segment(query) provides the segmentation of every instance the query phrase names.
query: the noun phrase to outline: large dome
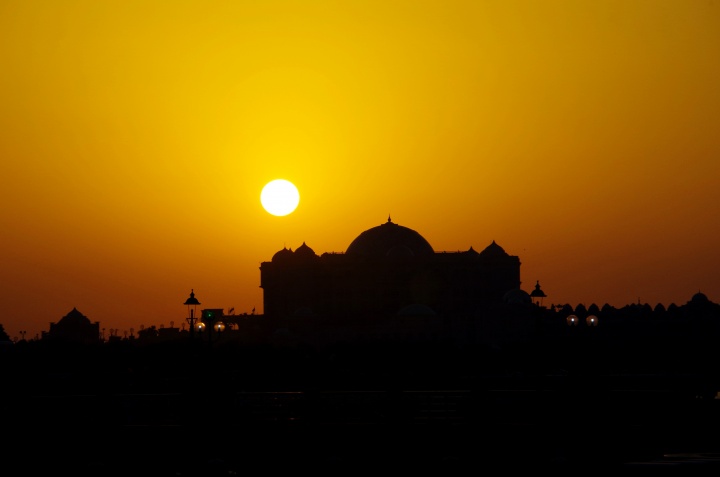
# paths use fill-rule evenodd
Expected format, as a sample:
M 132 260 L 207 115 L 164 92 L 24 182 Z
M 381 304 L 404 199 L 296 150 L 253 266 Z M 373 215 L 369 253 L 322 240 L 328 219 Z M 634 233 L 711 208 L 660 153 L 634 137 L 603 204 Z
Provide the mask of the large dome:
M 409 228 L 393 223 L 388 216 L 388 222 L 362 232 L 348 247 L 346 254 L 379 257 L 404 255 L 420 256 L 433 255 L 434 251 L 430 244 L 417 232 Z

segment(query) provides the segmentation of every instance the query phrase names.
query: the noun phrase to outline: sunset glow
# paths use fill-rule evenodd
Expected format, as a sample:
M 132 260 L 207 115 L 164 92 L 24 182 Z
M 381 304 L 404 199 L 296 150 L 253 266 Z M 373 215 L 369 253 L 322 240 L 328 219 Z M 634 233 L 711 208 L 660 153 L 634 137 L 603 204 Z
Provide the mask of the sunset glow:
M 184 323 L 186 294 L 193 289 L 204 306 L 262 313 L 259 265 L 279 250 L 306 244 L 318 253 L 344 251 L 358 234 L 388 219 L 420 232 L 437 251 L 480 250 L 494 241 L 521 260 L 522 287 L 529 292 L 538 279 L 546 293 L 545 304 L 685 303 L 698 290 L 720 302 L 720 47 L 720 4 L 703 0 L 435 1 L 182 1 L 8 0 L 0 4 L 0 128 L 2 284 L 5 310 L 1 322 L 11 337 L 39 334 L 75 307 L 108 331 Z M 302 190 L 302 206 L 280 220 L 264 211 L 257 193 L 272 177 L 290 177 Z

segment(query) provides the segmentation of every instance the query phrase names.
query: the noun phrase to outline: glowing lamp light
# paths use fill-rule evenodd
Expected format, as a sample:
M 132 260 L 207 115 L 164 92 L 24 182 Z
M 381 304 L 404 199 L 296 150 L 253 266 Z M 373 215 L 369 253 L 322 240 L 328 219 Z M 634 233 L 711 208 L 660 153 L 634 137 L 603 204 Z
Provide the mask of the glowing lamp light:
M 199 332 L 203 332 L 204 331 L 206 327 L 205 323 L 201 322 L 197 322 L 195 325 L 195 331 Z
M 217 333 L 221 332 L 225 330 L 225 324 L 221 321 L 219 321 L 214 323 L 213 328 Z
M 568 326 L 577 326 L 578 322 L 579 321 L 577 316 L 575 315 L 570 315 L 566 318 Z
M 598 320 L 597 316 L 593 315 L 589 315 L 586 319 L 586 323 L 587 325 L 592 327 L 597 326 L 598 322 Z

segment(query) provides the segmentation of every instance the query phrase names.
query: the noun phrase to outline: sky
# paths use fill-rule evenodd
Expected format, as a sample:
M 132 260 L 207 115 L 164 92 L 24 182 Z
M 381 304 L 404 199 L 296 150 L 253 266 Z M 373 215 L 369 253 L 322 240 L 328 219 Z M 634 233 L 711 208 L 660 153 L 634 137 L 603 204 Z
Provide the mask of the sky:
M 344 252 L 357 235 L 388 220 L 417 231 L 438 251 L 482 250 L 493 241 L 520 258 L 522 289 L 531 291 L 538 279 L 547 296 L 545 304 L 685 304 L 698 290 L 720 303 L 720 0 L 413 0 L 303 0 L 1 0 L 0 5 L 0 199 L 0 270 L 4 309 L 0 321 L 11 338 L 34 338 L 75 308 L 110 333 L 127 336 L 146 326 L 182 327 L 188 312 L 183 304 L 192 289 L 203 307 L 263 313 L 259 266 L 279 250 L 307 244 L 317 253 Z M 280 177 L 296 184 L 301 200 L 294 213 L 280 218 L 264 211 L 259 200 L 263 185 Z

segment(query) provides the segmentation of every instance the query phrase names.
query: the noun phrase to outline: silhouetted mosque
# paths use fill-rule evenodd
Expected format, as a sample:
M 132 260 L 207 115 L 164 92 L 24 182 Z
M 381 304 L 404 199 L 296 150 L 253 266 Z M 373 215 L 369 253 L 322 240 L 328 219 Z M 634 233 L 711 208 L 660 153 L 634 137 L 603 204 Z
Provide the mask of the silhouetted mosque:
M 261 286 L 263 293 L 265 316 L 282 318 L 316 315 L 340 319 L 367 316 L 377 317 L 394 315 L 421 310 L 445 316 L 473 315 L 480 308 L 518 298 L 529 302 L 530 296 L 520 290 L 520 262 L 518 257 L 509 254 L 494 241 L 480 252 L 473 249 L 457 252 L 436 252 L 420 233 L 395 223 L 388 217 L 387 222 L 360 233 L 350 244 L 344 253 L 326 252 L 319 255 L 305 243 L 295 250 L 284 248 L 273 255 L 272 261 L 261 263 Z
M 128 340 L 140 344 L 170 341 L 185 337 L 204 343 L 268 343 L 285 347 L 303 345 L 322 347 L 341 343 L 442 343 L 462 347 L 498 348 L 519 343 L 581 338 L 589 332 L 595 340 L 614 344 L 683 339 L 686 347 L 694 347 L 697 339 L 709 340 L 720 336 L 720 306 L 699 291 L 684 305 L 654 306 L 637 303 L 618 308 L 608 305 L 544 305 L 543 301 L 547 296 L 537 280 L 530 294 L 521 288 L 519 257 L 507 253 L 495 240 L 478 252 L 471 246 L 465 251 L 436 251 L 419 232 L 395 223 L 388 217 L 386 222 L 361 232 L 343 252 L 325 252 L 319 255 L 304 242 L 295 250 L 284 248 L 260 265 L 260 286 L 263 291 L 264 314 L 238 314 L 219 308 L 194 309 L 201 304 L 192 293 L 184 305 L 188 306 L 187 329 L 170 320 L 170 327 L 141 326 L 136 339 L 132 328 Z M 59 342 L 94 343 L 105 341 L 104 330 L 74 308 L 43 334 L 43 340 Z M 111 330 L 108 342 L 121 340 L 116 330 Z

